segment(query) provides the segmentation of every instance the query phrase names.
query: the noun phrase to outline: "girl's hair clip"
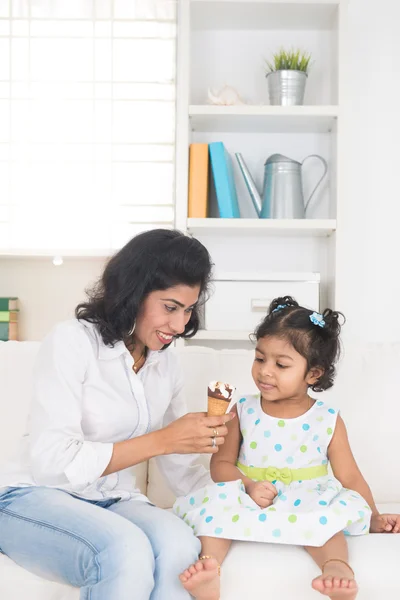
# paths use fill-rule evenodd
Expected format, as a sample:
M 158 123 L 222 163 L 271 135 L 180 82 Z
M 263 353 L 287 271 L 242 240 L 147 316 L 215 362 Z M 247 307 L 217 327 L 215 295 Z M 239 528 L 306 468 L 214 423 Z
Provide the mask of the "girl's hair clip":
M 310 321 L 315 325 L 320 326 L 318 327 L 324 328 L 325 324 L 325 320 L 323 319 L 323 315 L 319 313 L 315 312 L 313 312 L 309 317 Z
M 281 310 L 287 307 L 289 305 L 285 304 L 283 305 L 278 305 L 275 309 L 274 308 L 272 312 L 280 311 Z

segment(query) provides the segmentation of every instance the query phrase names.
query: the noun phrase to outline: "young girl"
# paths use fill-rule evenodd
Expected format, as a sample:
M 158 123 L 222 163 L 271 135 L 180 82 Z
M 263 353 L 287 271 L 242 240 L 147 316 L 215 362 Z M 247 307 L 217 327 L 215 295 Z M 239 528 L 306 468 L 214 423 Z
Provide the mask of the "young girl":
M 232 411 L 239 417 L 228 423 L 229 432 L 225 442 L 211 459 L 211 474 L 215 484 L 199 490 L 194 494 L 177 500 L 173 510 L 194 529 L 203 546 L 199 561 L 187 569 L 180 577 L 183 586 L 198 600 L 219 600 L 219 566 L 223 561 L 233 540 L 243 540 L 300 545 L 305 547 L 323 573 L 311 583 L 314 589 L 331 598 L 353 600 L 358 593 L 354 573 L 348 562 L 348 553 L 345 535 L 363 535 L 369 532 L 398 532 L 400 528 L 400 515 L 379 515 L 370 490 L 358 468 L 350 448 L 344 423 L 337 410 L 323 401 L 316 401 L 307 394 L 310 387 L 315 393 L 332 387 L 339 352 L 340 314 L 327 308 L 322 315 L 302 307 L 291 296 L 273 300 L 268 314 L 255 331 L 256 347 L 252 375 L 260 394 L 241 397 Z M 328 461 L 334 475 L 328 474 Z

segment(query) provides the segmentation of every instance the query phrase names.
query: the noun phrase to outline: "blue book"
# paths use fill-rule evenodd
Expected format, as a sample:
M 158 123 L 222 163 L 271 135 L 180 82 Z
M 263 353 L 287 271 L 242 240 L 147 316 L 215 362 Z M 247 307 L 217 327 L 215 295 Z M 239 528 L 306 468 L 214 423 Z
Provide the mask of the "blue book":
M 226 150 L 222 142 L 214 142 L 209 145 L 210 160 L 216 192 L 219 213 L 221 218 L 240 218 L 240 215 L 234 177 L 232 162 L 230 155 Z

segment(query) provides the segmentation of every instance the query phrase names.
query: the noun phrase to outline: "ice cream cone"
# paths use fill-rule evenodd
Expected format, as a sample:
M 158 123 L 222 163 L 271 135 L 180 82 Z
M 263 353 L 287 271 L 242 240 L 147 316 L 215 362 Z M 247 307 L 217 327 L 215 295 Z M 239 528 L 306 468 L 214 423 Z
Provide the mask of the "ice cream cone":
M 221 416 L 225 414 L 229 404 L 230 403 L 225 400 L 221 400 L 208 396 L 208 410 L 207 412 L 208 416 Z
M 226 413 L 233 396 L 233 394 L 236 388 L 229 384 L 217 381 L 212 381 L 208 387 L 208 416 L 221 416 Z

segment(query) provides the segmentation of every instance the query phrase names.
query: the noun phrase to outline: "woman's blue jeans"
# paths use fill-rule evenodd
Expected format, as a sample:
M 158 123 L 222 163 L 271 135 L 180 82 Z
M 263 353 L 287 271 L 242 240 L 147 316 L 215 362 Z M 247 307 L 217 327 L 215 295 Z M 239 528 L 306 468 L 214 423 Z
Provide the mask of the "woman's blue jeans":
M 22 567 L 44 578 L 69 584 L 81 588 L 80 600 L 190 600 L 190 595 L 182 586 L 177 576 L 197 559 L 201 544 L 186 524 L 171 513 L 141 501 L 124 501 L 106 500 L 98 502 L 79 499 L 61 490 L 42 487 L 9 488 L 0 492 L 0 550 Z

